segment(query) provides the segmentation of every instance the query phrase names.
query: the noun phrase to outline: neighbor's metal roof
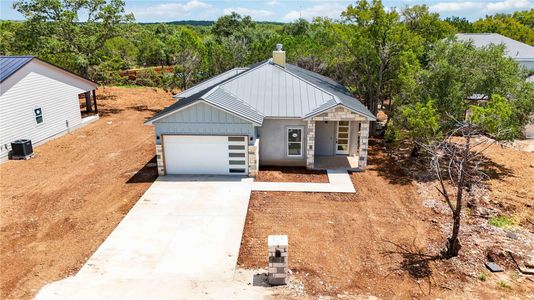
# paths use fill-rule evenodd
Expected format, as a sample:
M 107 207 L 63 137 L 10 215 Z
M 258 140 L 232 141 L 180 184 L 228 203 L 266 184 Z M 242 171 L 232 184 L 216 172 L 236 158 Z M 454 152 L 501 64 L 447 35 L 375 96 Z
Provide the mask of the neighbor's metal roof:
M 345 106 L 349 109 L 361 114 L 371 120 L 375 120 L 374 116 L 364 105 L 351 95 L 344 86 L 325 76 L 288 64 L 283 68 L 269 61 L 264 61 L 251 66 L 244 71 L 222 80 L 215 80 L 213 85 L 203 84 L 205 88 L 185 98 L 179 100 L 150 119 L 146 123 L 150 123 L 197 101 L 203 100 L 217 107 L 235 114 L 256 124 L 261 124 L 264 117 L 307 118 L 339 105 Z
M 506 54 L 510 57 L 517 60 L 534 60 L 534 47 L 496 33 L 465 33 L 463 34 L 456 34 L 456 38 L 461 41 L 472 41 L 474 46 L 479 47 L 489 46 L 487 45 L 493 44 L 498 45 L 503 43 L 506 48 Z
M 20 69 L 34 58 L 34 56 L 0 56 L 0 82 L 2 82 Z

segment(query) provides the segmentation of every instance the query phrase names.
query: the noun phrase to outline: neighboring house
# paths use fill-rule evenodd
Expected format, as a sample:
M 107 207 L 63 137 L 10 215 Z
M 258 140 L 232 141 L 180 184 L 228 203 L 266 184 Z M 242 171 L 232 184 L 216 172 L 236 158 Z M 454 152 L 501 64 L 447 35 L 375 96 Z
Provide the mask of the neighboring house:
M 470 33 L 466 34 L 456 34 L 456 38 L 460 41 L 471 41 L 475 47 L 484 47 L 491 44 L 498 45 L 503 44 L 505 47 L 505 51 L 506 55 L 514 60 L 521 66 L 525 68 L 530 72 L 534 71 L 534 47 L 526 44 L 501 35 L 496 33 Z M 529 124 L 524 127 L 523 132 L 526 138 L 534 138 L 534 125 Z M 488 95 L 476 94 L 467 98 L 467 100 L 474 101 L 487 101 Z M 534 82 L 534 76 L 530 76 L 527 80 L 527 82 Z
M 295 166 L 305 166 L 311 169 L 320 169 L 334 166 L 349 169 L 363 170 L 367 163 L 367 154 L 369 121 L 375 121 L 375 116 L 360 102 L 352 96 L 345 87 L 331 79 L 285 62 L 285 53 L 280 47 L 273 54 L 273 59 L 255 64 L 247 68 L 234 69 L 214 77 L 176 95 L 177 102 L 158 113 L 145 123 L 155 125 L 158 174 L 226 174 L 255 176 L 260 165 Z
M 477 47 L 483 47 L 492 44 L 497 45 L 504 44 L 506 55 L 516 61 L 520 65 L 529 70 L 534 70 L 534 47 L 526 44 L 501 35 L 496 33 L 465 33 L 463 34 L 456 34 L 456 38 L 460 41 L 472 41 L 473 45 Z
M 18 139 L 30 139 L 34 145 L 39 145 L 50 139 L 71 131 L 96 118 L 95 116 L 82 119 L 79 96 L 87 98 L 88 110 L 92 112 L 91 101 L 92 97 L 96 108 L 95 91 L 97 84 L 32 56 L 0 56 L 0 161 L 7 159 L 11 148 L 10 143 Z

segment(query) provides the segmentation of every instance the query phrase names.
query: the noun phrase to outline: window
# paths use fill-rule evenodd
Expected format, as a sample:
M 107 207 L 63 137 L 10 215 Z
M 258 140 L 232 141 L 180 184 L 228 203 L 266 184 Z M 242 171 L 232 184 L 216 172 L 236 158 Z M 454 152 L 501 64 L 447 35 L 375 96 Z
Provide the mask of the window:
M 34 110 L 36 122 L 38 124 L 44 123 L 43 122 L 42 110 L 41 108 L 38 108 L 34 109 Z
M 302 148 L 303 128 L 301 127 L 291 127 L 287 128 L 287 155 L 290 156 L 296 156 L 298 157 L 302 156 Z

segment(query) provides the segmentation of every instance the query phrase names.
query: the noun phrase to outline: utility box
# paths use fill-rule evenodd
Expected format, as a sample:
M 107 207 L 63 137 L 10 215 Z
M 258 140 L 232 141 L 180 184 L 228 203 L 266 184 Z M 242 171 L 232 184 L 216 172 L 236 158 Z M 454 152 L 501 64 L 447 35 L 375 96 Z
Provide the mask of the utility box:
M 268 283 L 271 285 L 287 285 L 288 263 L 288 239 L 287 235 L 268 235 L 268 251 L 269 255 L 268 259 L 269 263 L 268 272 Z

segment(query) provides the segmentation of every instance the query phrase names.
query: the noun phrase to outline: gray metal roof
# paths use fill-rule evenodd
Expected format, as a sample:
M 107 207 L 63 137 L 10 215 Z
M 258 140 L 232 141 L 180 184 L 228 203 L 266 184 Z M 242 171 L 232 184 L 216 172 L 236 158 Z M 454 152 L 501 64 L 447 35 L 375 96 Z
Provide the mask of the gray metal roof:
M 374 116 L 363 104 L 353 97 L 344 86 L 329 78 L 287 63 L 285 68 L 281 67 L 268 61 L 255 64 L 233 76 L 224 75 L 225 79 L 211 81 L 212 85 L 207 84 L 210 80 L 201 85 L 204 89 L 193 87 L 195 93 L 178 101 L 160 112 L 146 122 L 149 124 L 177 110 L 185 107 L 197 101 L 203 100 L 219 108 L 235 114 L 256 124 L 261 124 L 264 117 L 277 117 L 308 118 L 339 105 L 343 106 L 364 116 L 371 120 L 375 120 Z
M 0 82 L 2 82 L 20 69 L 34 58 L 33 56 L 0 56 Z
M 240 99 L 249 105 L 253 107 L 262 114 L 269 117 L 302 117 L 317 107 L 332 99 L 333 95 L 311 84 L 273 63 L 266 62 L 262 65 L 240 76 L 221 84 L 219 88 L 224 90 Z
M 467 33 L 465 34 L 456 34 L 456 38 L 460 41 L 472 41 L 474 46 L 479 47 L 483 47 L 492 44 L 498 45 L 503 44 L 506 48 L 506 55 L 513 59 L 522 61 L 529 60 L 534 60 L 534 47 L 526 44 L 501 35 L 496 33 Z
M 196 85 L 177 94 L 172 97 L 179 99 L 188 97 L 196 93 L 209 87 L 213 86 L 242 72 L 248 69 L 246 68 L 235 68 L 230 70 L 229 70 L 220 74 L 210 78 Z

